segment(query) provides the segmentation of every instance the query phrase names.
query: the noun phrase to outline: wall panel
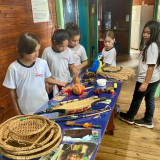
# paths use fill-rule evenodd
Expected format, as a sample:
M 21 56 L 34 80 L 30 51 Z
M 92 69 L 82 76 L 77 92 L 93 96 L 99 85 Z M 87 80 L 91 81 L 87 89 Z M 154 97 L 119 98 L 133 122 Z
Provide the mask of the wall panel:
M 40 56 L 45 48 L 51 45 L 51 37 L 53 33 L 54 26 L 54 24 L 56 29 L 57 25 L 57 20 L 55 4 L 55 0 L 48 0 L 50 9 L 50 14 L 52 14 L 52 16 L 50 16 L 50 21 L 48 22 L 37 23 L 33 23 L 33 18 L 31 4 L 31 0 L 0 0 L 0 54 L 0 107 L 4 106 L 3 115 L 2 114 L 2 109 L 1 111 L 0 118 L 0 122 L 3 120 L 8 118 L 14 115 L 13 113 L 13 109 L 11 104 L 9 94 L 9 90 L 2 86 L 3 81 L 7 70 L 9 65 L 18 58 L 17 49 L 16 47 L 19 36 L 24 32 L 29 32 L 34 34 L 40 38 L 42 44 L 39 57 Z

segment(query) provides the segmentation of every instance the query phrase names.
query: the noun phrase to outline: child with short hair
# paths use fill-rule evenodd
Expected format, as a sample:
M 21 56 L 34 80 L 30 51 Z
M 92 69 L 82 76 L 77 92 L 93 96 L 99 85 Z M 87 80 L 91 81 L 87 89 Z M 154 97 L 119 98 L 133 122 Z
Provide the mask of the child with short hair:
M 159 33 L 159 23 L 156 21 L 148 21 L 144 27 L 141 40 L 140 47 L 140 51 L 141 51 L 139 59 L 139 73 L 133 97 L 132 102 L 129 109 L 126 113 L 120 112 L 120 117 L 121 119 L 129 124 L 134 124 L 134 123 L 139 126 L 143 126 L 147 128 L 152 128 L 155 126 L 154 125 L 152 121 L 154 113 L 155 107 L 155 101 L 154 97 L 156 90 L 157 87 L 160 82 L 160 78 L 159 76 L 158 69 L 157 69 L 160 64 L 160 53 L 159 46 L 160 48 Z M 139 120 L 134 120 L 134 116 L 136 115 L 138 111 L 143 98 L 144 96 L 145 98 L 146 106 L 146 110 L 143 118 Z
M 104 34 L 104 47 L 102 51 L 103 61 L 103 66 L 102 64 L 103 68 L 105 65 L 116 66 L 116 48 L 115 50 L 114 45 L 115 39 L 113 31 L 106 31 Z
M 88 58 L 86 54 L 85 48 L 81 45 L 79 44 L 81 39 L 81 31 L 78 25 L 72 22 L 68 22 L 70 23 L 67 23 L 65 29 L 67 32 L 69 36 L 69 42 L 68 46 L 72 51 L 73 60 L 75 65 L 78 70 L 80 70 L 88 65 Z M 82 60 L 82 64 L 81 62 Z
M 19 59 L 13 62 L 9 67 L 7 71 L 5 79 L 3 83 L 4 86 L 10 89 L 10 93 L 11 99 L 13 106 L 14 111 L 16 115 L 27 114 L 31 114 L 35 112 L 41 107 L 48 101 L 48 97 L 47 93 L 45 89 L 45 82 L 46 82 L 63 86 L 67 86 L 67 83 L 59 82 L 51 78 L 50 79 L 51 74 L 47 65 L 46 61 L 39 58 L 37 58 L 39 54 L 40 46 L 41 44 L 39 38 L 34 35 L 30 33 L 23 33 L 19 38 L 17 46 L 17 50 L 19 57 Z
M 68 43 L 69 37 L 67 32 L 63 29 L 59 29 L 55 31 L 52 37 L 52 46 L 46 48 L 44 51 L 42 55 L 42 59 L 45 59 L 47 62 L 52 75 L 50 76 L 53 78 L 61 82 L 70 82 L 72 79 L 70 75 L 69 68 L 75 75 L 75 71 L 77 74 L 79 73 L 74 64 L 72 56 L 71 51 L 68 47 Z M 57 94 L 61 88 L 59 85 L 53 85 L 53 96 Z M 48 92 L 51 91 L 48 83 L 47 86 L 47 88 L 46 88 Z

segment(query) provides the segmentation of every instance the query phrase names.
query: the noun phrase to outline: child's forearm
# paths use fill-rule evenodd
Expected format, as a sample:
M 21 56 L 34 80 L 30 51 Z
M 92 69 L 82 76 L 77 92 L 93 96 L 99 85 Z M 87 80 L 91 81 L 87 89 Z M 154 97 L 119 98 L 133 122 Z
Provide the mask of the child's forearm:
M 45 83 L 50 83 L 56 85 L 60 85 L 60 81 L 58 81 L 52 78 L 47 78 L 46 80 L 45 78 Z
M 12 104 L 14 111 L 15 115 L 22 115 L 21 111 L 20 110 L 18 105 L 16 93 L 16 89 L 10 89 L 10 95 Z
M 82 64 L 76 66 L 79 70 L 87 66 L 88 64 L 88 60 L 84 61 L 83 60 Z
M 156 65 L 148 65 L 148 68 L 145 80 L 146 85 L 147 84 L 149 84 L 151 78 L 154 70 L 154 66 Z
M 76 71 L 79 75 L 79 73 L 78 70 L 74 64 L 70 64 L 72 65 L 69 65 L 69 69 L 71 70 L 74 75 Z
M 67 82 L 61 82 L 49 77 L 50 78 L 46 78 L 45 80 L 45 84 L 47 82 L 48 83 L 61 86 L 65 86 L 69 83 Z

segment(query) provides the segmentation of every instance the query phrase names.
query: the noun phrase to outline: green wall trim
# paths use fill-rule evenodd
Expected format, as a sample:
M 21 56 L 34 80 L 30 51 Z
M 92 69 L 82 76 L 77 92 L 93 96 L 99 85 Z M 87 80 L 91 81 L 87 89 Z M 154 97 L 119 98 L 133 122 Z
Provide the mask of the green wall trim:
M 129 27 L 129 37 L 128 50 L 128 54 L 130 54 L 130 48 L 131 38 L 131 34 L 132 20 L 132 12 L 133 0 L 131 0 L 130 13 L 130 20 L 129 24 L 130 22 Z
M 94 14 L 94 22 L 95 32 L 94 30 L 95 36 L 95 56 L 94 54 L 95 58 L 98 53 L 98 0 L 94 0 L 95 7 Z
M 88 0 L 86 1 L 85 2 L 86 19 L 86 26 L 87 40 L 87 52 L 86 50 L 87 54 L 88 60 L 88 65 L 92 64 L 91 63 L 91 53 L 90 42 L 90 38 L 89 23 L 89 0 Z
M 154 11 L 153 21 L 154 20 L 158 21 L 157 20 L 157 16 L 158 8 L 159 0 L 155 0 Z
M 156 99 L 156 97 L 160 97 L 160 84 L 159 84 L 156 90 L 155 97 Z
M 63 4 L 62 0 L 58 0 L 54 1 L 56 2 L 56 7 L 57 19 L 57 23 L 59 27 L 60 25 L 63 30 L 65 28 L 64 23 L 63 9 Z

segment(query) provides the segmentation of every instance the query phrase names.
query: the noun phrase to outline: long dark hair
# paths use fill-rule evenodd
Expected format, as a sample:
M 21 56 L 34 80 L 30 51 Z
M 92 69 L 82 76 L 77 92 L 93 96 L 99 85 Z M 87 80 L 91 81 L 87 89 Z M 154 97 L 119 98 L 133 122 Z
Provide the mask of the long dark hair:
M 70 22 L 65 25 L 65 29 L 67 32 L 70 38 L 73 36 L 77 36 L 80 35 L 80 41 L 81 39 L 81 30 L 78 25 L 72 22 Z
M 158 48 L 158 55 L 157 64 L 156 62 L 157 66 L 160 65 L 160 45 L 159 28 L 160 26 L 158 22 L 153 20 L 148 22 L 147 22 L 145 26 L 144 27 L 143 31 L 144 33 L 144 29 L 147 27 L 150 28 L 150 38 L 146 44 L 144 45 L 146 45 L 144 49 L 144 47 L 143 32 L 142 35 L 140 45 L 139 49 L 141 50 L 139 51 L 143 51 L 143 58 L 142 60 L 143 62 L 147 60 L 147 51 L 150 45 L 154 42 L 157 44 Z
M 62 44 L 63 41 L 68 40 L 69 40 L 69 37 L 67 32 L 63 29 L 58 29 L 60 30 L 56 30 L 53 34 L 52 39 L 52 43 L 54 46 L 54 42 L 55 40 L 56 44 Z

